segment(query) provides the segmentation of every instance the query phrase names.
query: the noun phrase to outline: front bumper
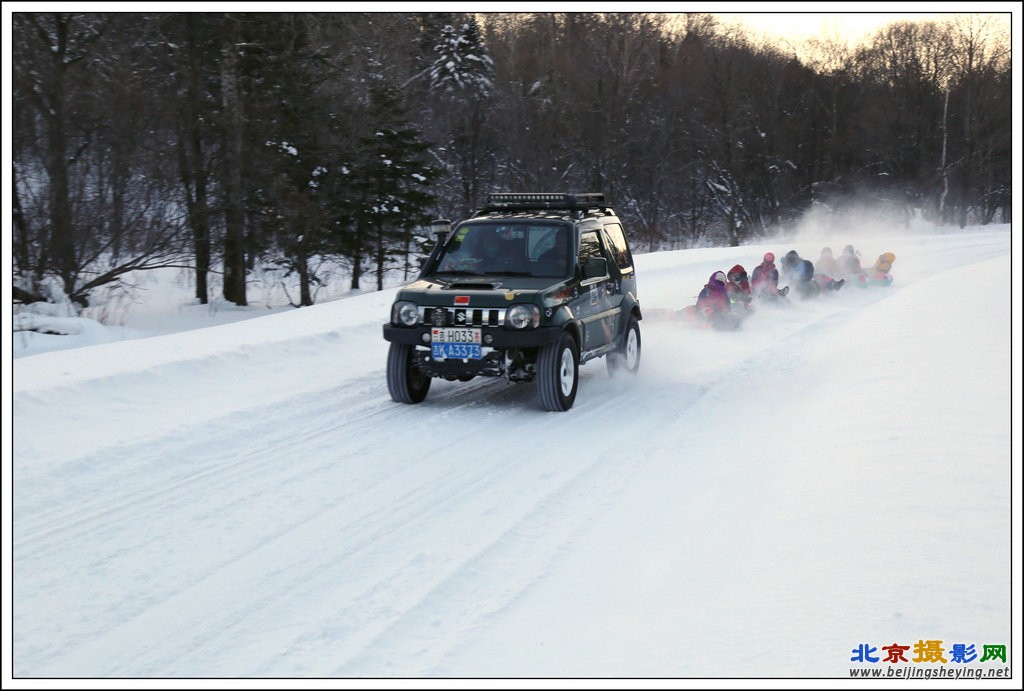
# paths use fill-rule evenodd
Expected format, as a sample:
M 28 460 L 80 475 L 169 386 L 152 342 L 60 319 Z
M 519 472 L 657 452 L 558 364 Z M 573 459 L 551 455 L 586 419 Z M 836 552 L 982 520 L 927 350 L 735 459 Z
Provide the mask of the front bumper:
M 547 326 L 518 331 L 499 327 L 482 327 L 482 336 L 485 346 L 497 350 L 503 350 L 529 348 L 538 348 L 556 341 L 564 330 L 559 326 Z M 383 336 L 386 341 L 400 344 L 429 347 L 430 339 L 424 340 L 424 334 L 429 335 L 431 329 L 430 325 L 419 325 L 412 327 L 398 327 L 386 322 L 383 326 Z

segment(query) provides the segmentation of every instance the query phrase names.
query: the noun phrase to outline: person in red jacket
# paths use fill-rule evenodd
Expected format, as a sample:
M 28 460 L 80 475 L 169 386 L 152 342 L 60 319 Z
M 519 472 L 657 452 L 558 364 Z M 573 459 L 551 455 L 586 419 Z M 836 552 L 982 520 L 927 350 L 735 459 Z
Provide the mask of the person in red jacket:
M 788 292 L 788 286 L 780 290 L 778 286 L 779 274 L 774 262 L 776 258 L 772 252 L 767 252 L 763 258 L 763 262 L 753 269 L 750 285 L 753 296 L 764 299 L 776 299 L 780 297 L 785 297 Z
M 726 285 L 727 291 L 731 300 L 734 304 L 741 304 L 750 309 L 752 299 L 752 295 L 747 274 L 742 265 L 737 264 L 728 271 L 727 276 L 727 281 Z

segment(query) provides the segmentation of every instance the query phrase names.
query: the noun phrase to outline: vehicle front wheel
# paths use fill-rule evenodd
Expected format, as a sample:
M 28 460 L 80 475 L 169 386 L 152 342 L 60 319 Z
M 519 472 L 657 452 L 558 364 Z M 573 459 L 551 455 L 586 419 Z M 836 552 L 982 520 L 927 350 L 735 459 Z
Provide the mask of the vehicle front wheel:
M 641 353 L 641 339 L 638 321 L 634 315 L 630 315 L 621 345 L 618 350 L 606 356 L 608 370 L 610 375 L 614 375 L 618 371 L 626 371 L 634 375 L 639 369 Z
M 572 335 L 566 332 L 562 334 L 558 340 L 541 348 L 538 359 L 537 373 L 538 390 L 541 403 L 545 410 L 559 412 L 567 411 L 573 406 L 577 391 L 579 359 L 576 342 Z
M 431 385 L 431 377 L 422 373 L 415 367 L 413 359 L 415 350 L 413 346 L 395 343 L 391 343 L 388 351 L 387 368 L 387 381 L 389 393 L 394 401 L 409 404 L 421 403 L 425 398 Z

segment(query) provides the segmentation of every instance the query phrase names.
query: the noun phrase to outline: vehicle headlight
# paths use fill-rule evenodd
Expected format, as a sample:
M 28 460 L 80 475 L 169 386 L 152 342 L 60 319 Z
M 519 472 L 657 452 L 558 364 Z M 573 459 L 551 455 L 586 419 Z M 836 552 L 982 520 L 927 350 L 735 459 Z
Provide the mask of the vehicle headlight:
M 517 304 L 508 309 L 506 313 L 506 325 L 515 329 L 520 329 L 535 328 L 539 325 L 540 319 L 540 310 L 536 305 L 528 304 Z
M 408 301 L 399 301 L 393 304 L 391 320 L 393 324 L 401 324 L 407 326 L 414 326 L 418 321 L 418 309 L 415 303 Z

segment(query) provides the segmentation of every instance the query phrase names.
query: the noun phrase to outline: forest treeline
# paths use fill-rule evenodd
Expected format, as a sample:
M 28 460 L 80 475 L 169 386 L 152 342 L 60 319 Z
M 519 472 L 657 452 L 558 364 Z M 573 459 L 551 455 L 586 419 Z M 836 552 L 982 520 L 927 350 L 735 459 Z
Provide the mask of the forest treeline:
M 15 295 L 33 300 L 52 284 L 81 306 L 93 291 L 140 269 L 182 265 L 194 271 L 197 300 L 218 296 L 247 305 L 246 276 L 256 266 L 274 265 L 296 277 L 296 304 L 311 305 L 325 259 L 345 265 L 354 288 L 397 271 L 411 277 L 431 240 L 426 227 L 433 218 L 465 219 L 491 190 L 604 192 L 630 228 L 634 244 L 643 249 L 738 243 L 784 228 L 813 206 L 833 211 L 866 197 L 901 219 L 914 213 L 959 226 L 1011 221 L 1011 73 L 1009 15 L 953 15 L 941 22 L 894 22 L 857 47 L 821 40 L 795 50 L 757 40 L 707 14 L 586 13 L 16 13 L 12 15 L 12 221 Z

